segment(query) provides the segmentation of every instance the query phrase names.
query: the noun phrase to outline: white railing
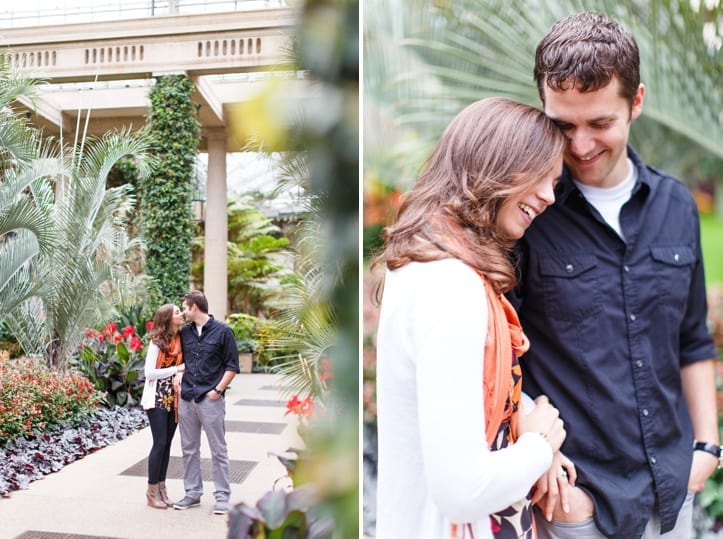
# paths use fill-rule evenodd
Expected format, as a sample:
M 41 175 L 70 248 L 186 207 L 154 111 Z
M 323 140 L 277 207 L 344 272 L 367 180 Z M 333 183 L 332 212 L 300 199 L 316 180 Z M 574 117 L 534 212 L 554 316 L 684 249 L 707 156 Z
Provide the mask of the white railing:
M 288 0 L 73 0 L 2 0 L 0 8 L 0 36 L 3 28 L 11 28 L 41 26 L 54 26 L 75 23 L 83 23 L 144 18 L 165 15 L 184 15 L 253 10 L 284 7 L 288 5 Z

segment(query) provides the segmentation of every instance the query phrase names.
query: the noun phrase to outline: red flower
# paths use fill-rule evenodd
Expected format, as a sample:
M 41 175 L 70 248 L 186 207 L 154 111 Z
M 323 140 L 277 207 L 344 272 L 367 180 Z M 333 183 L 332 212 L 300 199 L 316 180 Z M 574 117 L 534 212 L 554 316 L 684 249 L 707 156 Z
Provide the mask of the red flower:
M 322 358 L 321 363 L 322 371 L 319 378 L 322 383 L 326 383 L 330 379 L 332 378 L 331 368 L 330 370 L 331 363 L 328 358 Z
M 133 336 L 131 339 L 130 344 L 130 348 L 135 351 L 141 351 L 143 347 L 143 344 L 141 339 L 137 336 Z
M 123 337 L 126 338 L 134 335 L 135 331 L 135 329 L 133 325 L 127 325 L 127 326 L 123 328 L 122 333 Z
M 120 334 L 116 333 L 117 334 L 113 335 L 113 339 L 114 343 L 116 343 L 120 342 L 123 338 L 124 337 Z
M 153 327 L 153 321 L 147 321 L 145 324 L 146 331 L 150 331 Z
M 295 395 L 287 402 L 286 406 L 287 410 L 284 415 L 288 415 L 290 413 L 298 414 L 300 409 L 301 401 L 299 401 L 298 397 L 299 396 Z
M 96 337 L 96 333 L 93 329 L 87 328 L 84 330 L 85 336 L 88 339 L 92 339 Z
M 286 406 L 287 410 L 284 415 L 288 415 L 289 413 L 293 413 L 301 417 L 305 417 L 309 418 L 313 416 L 314 401 L 312 397 L 308 397 L 303 400 L 299 400 L 298 395 L 294 395 L 287 403 Z
M 117 324 L 114 322 L 109 322 L 104 330 L 107 334 L 114 334 L 117 330 Z

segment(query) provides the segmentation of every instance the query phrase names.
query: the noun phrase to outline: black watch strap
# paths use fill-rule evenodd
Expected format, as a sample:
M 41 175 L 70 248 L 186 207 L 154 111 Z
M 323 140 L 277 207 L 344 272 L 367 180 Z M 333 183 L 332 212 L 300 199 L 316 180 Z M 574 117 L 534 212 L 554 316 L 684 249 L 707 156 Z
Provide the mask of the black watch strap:
M 707 442 L 701 442 L 695 441 L 693 448 L 694 450 L 703 451 L 711 454 L 715 456 L 719 459 L 721 458 L 721 446 L 719 445 Z
M 215 391 L 217 394 L 222 395 L 223 393 L 223 392 L 219 390 L 215 387 L 214 386 L 213 391 Z

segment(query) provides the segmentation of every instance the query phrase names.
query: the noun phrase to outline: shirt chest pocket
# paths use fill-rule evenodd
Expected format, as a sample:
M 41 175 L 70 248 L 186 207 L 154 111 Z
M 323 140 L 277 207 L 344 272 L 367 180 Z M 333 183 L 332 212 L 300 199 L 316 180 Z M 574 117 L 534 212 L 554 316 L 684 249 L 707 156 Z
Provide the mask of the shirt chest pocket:
M 600 311 L 601 307 L 600 288 L 598 280 L 597 259 L 594 255 L 577 254 L 573 255 L 560 255 L 539 258 L 539 273 L 543 290 L 545 309 L 549 316 L 560 320 L 577 321 L 584 317 L 590 316 Z
M 679 309 L 684 308 L 687 302 L 694 268 L 697 261 L 694 250 L 688 246 L 650 246 L 651 262 L 651 273 L 654 280 L 658 296 L 664 305 Z

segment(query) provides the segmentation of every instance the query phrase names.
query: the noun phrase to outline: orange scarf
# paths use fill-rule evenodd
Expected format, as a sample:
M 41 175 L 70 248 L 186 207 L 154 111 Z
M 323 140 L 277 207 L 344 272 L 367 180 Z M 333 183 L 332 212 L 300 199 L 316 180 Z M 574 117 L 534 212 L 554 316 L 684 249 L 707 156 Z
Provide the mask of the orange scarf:
M 183 361 L 183 356 L 181 344 L 180 334 L 176 333 L 169 344 L 168 351 L 160 350 L 156 363 L 156 369 L 164 368 L 172 366 L 179 366 Z M 178 423 L 178 405 L 179 393 L 174 390 L 174 400 L 175 422 Z
M 518 437 L 517 422 L 519 412 L 513 412 L 513 403 L 519 403 L 521 398 L 521 384 L 513 385 L 511 373 L 513 352 L 519 357 L 529 349 L 529 341 L 523 332 L 516 312 L 504 295 L 495 293 L 491 284 L 482 273 L 478 272 L 484 282 L 488 309 L 488 325 L 485 345 L 483 383 L 487 445 L 491 447 L 502 422 L 509 419 L 510 423 L 510 434 L 513 442 Z M 471 524 L 459 524 L 453 523 L 450 530 L 452 538 L 457 538 L 460 530 L 462 539 L 466 537 L 468 531 L 472 539 L 474 536 Z
M 485 282 L 488 310 L 488 323 L 484 362 L 484 381 L 483 379 L 487 442 L 490 447 L 500 426 L 506 419 L 510 420 L 512 441 L 516 440 L 518 435 L 517 426 L 518 413 L 513 413 L 511 403 L 519 403 L 521 396 L 521 383 L 513 388 L 511 373 L 512 352 L 519 357 L 529 349 L 529 341 L 523 332 L 516 312 L 504 295 L 495 293 L 489 281 L 482 275 L 481 276 Z

